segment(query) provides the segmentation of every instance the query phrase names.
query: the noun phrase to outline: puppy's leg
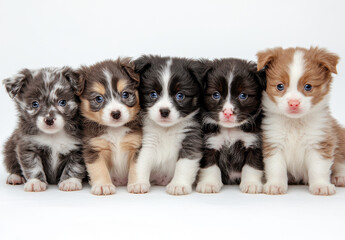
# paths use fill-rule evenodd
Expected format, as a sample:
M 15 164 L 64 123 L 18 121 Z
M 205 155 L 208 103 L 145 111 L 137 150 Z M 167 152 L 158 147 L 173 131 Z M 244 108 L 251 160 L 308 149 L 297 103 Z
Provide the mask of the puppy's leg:
M 91 182 L 91 190 L 92 194 L 99 195 L 110 195 L 115 193 L 115 186 L 113 185 L 109 171 L 109 169 L 111 166 L 111 161 L 110 163 L 112 153 L 109 144 L 106 140 L 96 138 L 90 140 L 89 144 L 86 144 L 84 153 L 84 157 L 86 164 L 87 169 Z
M 61 175 L 60 180 L 58 186 L 60 190 L 65 191 L 72 191 L 81 190 L 82 188 L 82 181 L 86 176 L 86 168 L 83 160 L 81 151 L 79 150 L 75 150 L 77 151 L 72 151 L 68 156 L 64 156 L 68 159 L 67 161 L 64 169 Z
M 153 162 L 155 157 L 155 150 L 147 147 L 143 147 L 140 152 L 137 161 L 131 161 L 130 163 L 129 176 L 128 187 L 127 185 L 128 192 L 133 193 L 139 194 L 142 193 L 146 193 L 149 191 L 150 185 L 150 176 Z
M 275 151 L 277 152 L 273 152 L 265 158 L 264 157 L 265 172 L 266 180 L 267 180 L 266 184 L 264 184 L 263 188 L 263 192 L 267 194 L 275 195 L 278 194 L 284 194 L 287 192 L 288 186 L 287 168 L 286 163 L 285 163 L 283 154 L 279 151 Z
M 14 185 L 26 183 L 24 177 L 22 173 L 21 167 L 17 158 L 16 148 L 18 140 L 17 139 L 16 141 L 17 137 L 15 132 L 5 144 L 4 149 L 4 162 L 7 170 L 10 174 L 7 179 L 6 183 L 9 184 Z
M 308 175 L 309 189 L 312 194 L 319 195 L 331 195 L 335 194 L 335 187 L 330 181 L 331 172 L 331 168 L 333 163 L 332 159 L 325 159 L 317 150 L 311 149 L 306 155 L 306 163 L 308 171 Z
M 335 151 L 334 158 L 334 163 L 332 167 L 332 183 L 336 185 L 338 187 L 345 187 L 345 129 L 341 128 L 338 124 L 335 132 L 339 133 L 337 134 L 338 142 L 337 147 Z

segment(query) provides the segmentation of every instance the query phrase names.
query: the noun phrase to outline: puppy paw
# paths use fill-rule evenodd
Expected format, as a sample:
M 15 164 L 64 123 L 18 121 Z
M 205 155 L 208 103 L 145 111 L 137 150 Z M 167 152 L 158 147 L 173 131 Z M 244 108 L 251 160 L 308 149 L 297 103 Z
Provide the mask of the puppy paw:
M 80 179 L 74 178 L 70 178 L 63 181 L 58 184 L 59 190 L 64 191 L 74 191 L 81 190 L 82 188 L 82 184 Z
M 310 192 L 315 195 L 325 195 L 323 196 L 330 195 L 334 195 L 336 193 L 335 188 L 336 187 L 332 184 L 313 184 L 309 186 L 309 188 Z
M 220 192 L 221 189 L 223 184 L 221 183 L 213 183 L 203 182 L 199 182 L 197 185 L 196 190 L 197 192 L 202 193 L 216 193 Z
M 263 187 L 263 191 L 265 194 L 274 195 L 285 194 L 287 193 L 288 185 L 286 184 L 282 184 L 266 183 Z
M 7 179 L 6 183 L 12 185 L 17 185 L 24 184 L 25 182 L 25 181 L 24 177 L 20 176 L 16 174 L 10 174 Z
M 343 176 L 332 176 L 332 182 L 335 186 L 340 187 L 345 187 L 345 177 Z
M 166 190 L 167 193 L 173 195 L 183 195 L 190 194 L 192 191 L 192 186 L 187 184 L 171 183 L 167 185 Z
M 24 187 L 24 191 L 31 192 L 38 192 L 45 191 L 47 187 L 47 184 L 43 182 L 38 179 L 30 179 L 25 183 Z
M 241 182 L 240 186 L 240 189 L 243 193 L 254 194 L 262 193 L 263 185 L 261 183 L 255 182 Z
M 129 193 L 139 194 L 143 194 L 148 192 L 150 187 L 150 184 L 144 183 L 136 183 L 132 184 L 128 184 L 127 189 Z
M 93 184 L 91 188 L 91 193 L 95 195 L 110 195 L 115 194 L 116 190 L 116 187 L 112 184 L 106 184 L 102 185 L 98 184 Z

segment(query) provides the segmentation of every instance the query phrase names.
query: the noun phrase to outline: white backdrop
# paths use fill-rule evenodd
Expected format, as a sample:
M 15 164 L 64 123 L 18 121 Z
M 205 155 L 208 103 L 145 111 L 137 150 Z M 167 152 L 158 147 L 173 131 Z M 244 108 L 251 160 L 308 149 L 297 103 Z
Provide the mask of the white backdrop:
M 257 51 L 275 46 L 320 46 L 338 54 L 341 58 L 345 59 L 345 1 L 303 1 L 297 0 L 283 1 L 223 1 L 219 0 L 177 1 L 106 1 L 102 0 L 54 1 L 41 0 L 31 1 L 0 0 L 0 81 L 23 68 L 34 68 L 69 65 L 76 68 L 82 64 L 91 64 L 101 60 L 123 56 L 137 57 L 144 53 L 201 58 L 239 57 L 254 60 Z M 123 187 L 115 197 L 99 198 L 90 195 L 87 185 L 84 191 L 77 193 L 61 193 L 52 185 L 46 193 L 23 193 L 22 186 L 12 187 L 5 184 L 6 174 L 4 168 L 0 166 L 0 239 L 21 239 L 25 236 L 38 237 L 48 236 L 54 239 L 82 236 L 86 238 L 98 236 L 127 237 L 150 237 L 160 239 L 178 237 L 197 237 L 201 238 L 220 236 L 234 237 L 238 239 L 259 236 L 267 238 L 310 237 L 325 237 L 338 236 L 342 229 L 341 218 L 335 219 L 336 215 L 344 214 L 345 189 L 337 189 L 337 196 L 326 198 L 310 196 L 305 186 L 292 187 L 288 195 L 279 197 L 263 196 L 251 196 L 240 194 L 237 187 L 228 187 L 216 196 L 206 196 L 195 193 L 186 197 L 170 197 L 163 192 L 163 188 L 154 188 L 153 193 L 145 196 L 128 195 Z M 334 78 L 331 102 L 332 114 L 345 125 L 344 105 L 345 101 L 345 64 L 342 59 L 338 66 L 338 74 Z M 15 127 L 16 117 L 13 104 L 2 86 L 0 96 L 2 113 L 0 119 L 0 141 L 1 145 Z

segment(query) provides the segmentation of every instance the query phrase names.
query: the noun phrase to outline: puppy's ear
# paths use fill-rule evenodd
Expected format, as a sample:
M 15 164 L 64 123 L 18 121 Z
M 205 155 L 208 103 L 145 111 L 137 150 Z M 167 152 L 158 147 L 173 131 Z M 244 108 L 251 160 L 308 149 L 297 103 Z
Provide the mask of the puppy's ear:
M 263 69 L 263 68 L 267 67 L 274 62 L 274 61 L 280 54 L 283 50 L 281 47 L 277 47 L 279 48 L 268 49 L 264 51 L 259 52 L 256 54 L 257 58 L 257 69 L 258 71 Z
M 310 51 L 312 54 L 312 58 L 316 60 L 319 65 L 319 66 L 332 73 L 337 74 L 337 70 L 336 67 L 338 63 L 339 59 L 339 58 L 336 54 L 328 52 L 326 49 L 324 49 L 316 47 L 312 47 L 311 46 Z
M 139 82 L 140 80 L 139 74 L 135 71 L 135 66 L 133 62 L 132 63 L 131 58 L 121 58 L 123 59 L 119 59 L 120 63 L 121 66 L 130 78 L 135 81 Z
M 17 74 L 16 74 L 9 78 L 4 79 L 3 82 L 9 95 L 12 99 L 16 97 L 27 83 L 31 78 L 32 80 L 32 74 L 30 70 L 28 69 L 23 69 Z
M 135 60 L 134 61 L 135 68 L 134 68 L 136 73 L 142 74 L 143 73 L 148 69 L 150 68 L 152 64 L 152 60 L 150 56 L 146 55 L 144 55 Z
M 71 68 L 69 67 L 64 67 L 63 74 L 64 76 L 70 84 L 74 92 L 75 92 L 77 96 L 79 91 L 79 73 Z
M 78 96 L 81 96 L 84 91 L 85 87 L 86 77 L 85 77 L 86 75 L 87 67 L 83 66 L 78 69 L 79 70 L 73 71 L 73 75 L 75 79 L 76 77 L 76 82 L 77 82 L 75 86 L 76 86 L 75 94 Z
M 202 59 L 198 60 L 191 60 L 190 64 L 188 66 L 188 70 L 191 74 L 193 76 L 196 78 L 203 90 L 204 88 L 204 87 L 208 73 L 212 70 L 213 64 L 212 66 L 212 61 L 205 59 Z

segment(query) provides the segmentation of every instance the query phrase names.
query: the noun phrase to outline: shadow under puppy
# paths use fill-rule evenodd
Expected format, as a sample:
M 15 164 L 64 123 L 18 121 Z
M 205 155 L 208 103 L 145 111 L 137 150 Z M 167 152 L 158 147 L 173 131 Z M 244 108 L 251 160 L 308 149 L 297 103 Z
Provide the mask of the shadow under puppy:
M 26 181 L 24 188 L 25 191 L 42 191 L 46 190 L 48 184 L 58 184 L 60 190 L 69 191 L 78 190 L 82 189 L 82 179 L 86 177 L 86 170 L 82 156 L 82 147 L 80 121 L 79 113 L 78 109 L 79 101 L 75 93 L 78 84 L 74 80 L 75 74 L 68 66 L 60 69 L 56 68 L 45 68 L 38 70 L 32 70 L 24 69 L 12 77 L 2 80 L 10 96 L 14 99 L 18 112 L 19 120 L 17 128 L 4 146 L 5 163 L 7 170 L 10 174 L 7 180 L 8 184 L 22 184 Z
M 196 191 L 203 193 L 215 193 L 219 192 L 223 184 L 227 184 L 240 183 L 240 188 L 242 192 L 249 193 L 260 193 L 262 189 L 263 168 L 261 130 L 262 111 L 261 104 L 262 93 L 266 87 L 264 71 L 257 72 L 255 63 L 244 60 L 228 58 L 230 59 L 223 59 L 215 60 L 209 64 L 210 68 L 206 77 L 204 95 L 203 127 L 204 137 L 204 156 L 201 162 L 201 167 Z
M 138 114 L 140 109 L 139 102 L 139 98 L 137 89 L 139 85 L 139 76 L 134 71 L 134 66 L 128 57 L 114 61 L 110 60 L 97 63 L 89 67 L 84 66 L 79 69 L 79 94 L 81 101 L 81 112 L 84 117 L 83 123 L 84 129 L 84 149 L 83 154 L 86 164 L 92 187 L 91 192 L 96 195 L 107 195 L 115 193 L 115 185 L 126 185 L 128 180 L 128 173 L 130 165 L 135 161 L 138 150 L 141 145 L 141 131 L 138 119 Z
M 140 89 L 140 98 L 143 114 L 143 140 L 142 147 L 137 160 L 131 171 L 128 187 L 129 193 L 144 193 L 148 192 L 151 183 L 159 185 L 167 185 L 167 193 L 177 195 L 190 193 L 197 173 L 199 169 L 199 162 L 202 156 L 202 136 L 199 112 L 202 94 L 201 74 L 203 70 L 202 66 L 196 61 L 183 58 L 176 58 L 153 56 L 143 56 L 135 61 L 135 67 L 141 78 Z

